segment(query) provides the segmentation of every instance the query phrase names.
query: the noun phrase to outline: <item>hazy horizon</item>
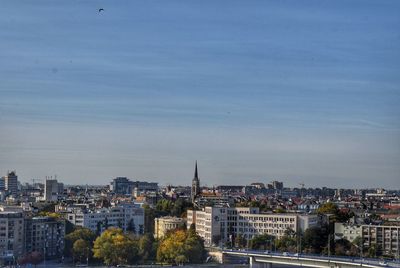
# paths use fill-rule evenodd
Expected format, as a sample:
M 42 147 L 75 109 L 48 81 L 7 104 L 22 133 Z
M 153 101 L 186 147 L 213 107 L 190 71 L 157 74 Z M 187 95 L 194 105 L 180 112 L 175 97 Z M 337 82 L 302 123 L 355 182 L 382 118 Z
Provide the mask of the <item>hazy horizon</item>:
M 0 12 L 0 177 L 15 169 L 22 180 L 41 179 L 55 174 L 66 184 L 104 184 L 118 176 L 169 184 L 189 185 L 193 176 L 194 162 L 198 160 L 201 183 L 211 186 L 221 184 L 246 184 L 257 181 L 282 180 L 287 186 L 298 187 L 303 181 L 307 187 L 362 188 L 380 187 L 390 189 L 400 189 L 400 1 L 321 0 L 291 1 L 153 1 L 18 1 L 4 0 Z

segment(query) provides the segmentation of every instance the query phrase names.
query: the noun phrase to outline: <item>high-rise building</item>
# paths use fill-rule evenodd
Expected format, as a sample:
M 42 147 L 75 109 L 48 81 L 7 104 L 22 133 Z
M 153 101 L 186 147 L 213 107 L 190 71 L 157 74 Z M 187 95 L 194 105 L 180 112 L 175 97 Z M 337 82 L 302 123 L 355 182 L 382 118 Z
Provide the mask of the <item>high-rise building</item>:
M 14 195 L 17 194 L 18 190 L 18 176 L 17 176 L 15 171 L 10 171 L 12 172 L 8 172 L 6 176 L 4 178 L 5 190 L 9 193 Z
M 198 175 L 198 171 L 197 162 L 196 160 L 195 166 L 195 170 L 194 177 L 192 181 L 191 194 L 191 199 L 192 203 L 194 203 L 196 198 L 200 193 L 201 192 L 200 187 L 200 181 Z
M 5 178 L 4 177 L 0 177 L 0 191 L 4 191 L 5 189 Z
M 272 181 L 272 183 L 273 189 L 280 190 L 284 189 L 283 188 L 283 182 L 276 181 Z
M 63 191 L 63 185 L 62 183 L 58 183 L 58 181 L 54 179 L 46 179 L 45 184 L 44 197 L 45 201 L 57 201 L 59 196 Z

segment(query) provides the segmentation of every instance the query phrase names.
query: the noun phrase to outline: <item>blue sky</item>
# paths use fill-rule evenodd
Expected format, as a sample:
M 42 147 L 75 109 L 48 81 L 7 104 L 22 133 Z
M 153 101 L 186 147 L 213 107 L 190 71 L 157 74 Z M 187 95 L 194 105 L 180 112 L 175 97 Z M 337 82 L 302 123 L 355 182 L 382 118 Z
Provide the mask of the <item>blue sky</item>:
M 304 181 L 307 186 L 400 188 L 400 2 L 395 1 L 163 1 L 17 1 L 5 0 L 0 10 L 0 173 L 15 169 L 23 181 L 55 174 L 66 183 L 107 183 L 112 177 L 121 176 L 158 181 L 162 184 L 173 183 L 189 184 L 192 176 L 194 161 L 198 159 L 202 183 L 212 185 L 225 183 L 240 184 L 278 179 L 293 187 Z

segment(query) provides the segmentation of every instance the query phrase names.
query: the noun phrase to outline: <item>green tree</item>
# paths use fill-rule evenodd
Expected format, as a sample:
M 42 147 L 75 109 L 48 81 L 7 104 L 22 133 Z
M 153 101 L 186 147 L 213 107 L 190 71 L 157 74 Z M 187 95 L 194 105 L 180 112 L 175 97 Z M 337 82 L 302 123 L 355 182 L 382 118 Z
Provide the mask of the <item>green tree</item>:
M 176 260 L 177 256 L 184 255 L 185 257 L 185 251 L 184 246 L 186 238 L 186 234 L 184 230 L 175 230 L 177 231 L 172 231 L 166 234 L 160 242 L 157 252 L 157 259 L 159 262 L 168 263 L 176 263 Z
M 294 236 L 284 235 L 279 239 L 275 240 L 275 245 L 277 250 L 278 249 L 279 251 L 296 252 L 297 250 L 297 240 Z
M 337 205 L 333 204 L 335 203 L 328 202 L 323 204 L 318 208 L 317 212 L 321 214 L 332 214 L 336 215 L 338 212 L 339 211 Z
M 121 229 L 117 228 L 110 228 L 106 230 L 95 240 L 93 249 L 94 257 L 100 259 L 107 265 L 130 264 L 137 263 L 139 255 L 138 254 L 138 247 L 137 242 L 125 235 Z
M 90 242 L 86 240 L 82 239 L 77 239 L 73 244 L 73 250 L 74 260 L 79 259 L 79 260 L 82 264 L 82 259 L 86 260 L 86 258 L 90 258 L 89 257 L 91 246 Z
M 247 240 L 242 236 L 244 235 L 240 234 L 235 237 L 235 247 L 239 248 L 243 248 L 246 247 L 247 243 Z
M 145 228 L 144 232 L 147 233 L 153 233 L 154 231 L 154 220 L 158 215 L 156 214 L 156 210 L 150 207 L 150 206 L 146 204 L 142 207 L 144 208 L 145 220 L 144 219 L 145 224 Z
M 174 264 L 179 264 L 187 262 L 194 263 L 202 263 L 205 257 L 205 252 L 203 240 L 197 235 L 193 226 L 187 231 L 180 229 L 173 230 L 167 233 L 160 242 L 157 251 L 157 260 L 160 262 Z
M 145 262 L 151 260 L 155 258 L 156 253 L 154 250 L 154 245 L 155 241 L 153 235 L 149 233 L 145 233 L 139 240 L 139 254 L 143 262 Z
M 263 235 L 258 235 L 253 237 L 250 241 L 250 248 L 252 249 L 261 250 L 272 249 L 272 244 L 275 238 L 274 236 L 266 234 L 261 234 Z
M 136 234 L 136 229 L 135 225 L 134 220 L 135 219 L 131 218 L 128 223 L 128 225 L 126 229 L 127 231 L 132 233 L 135 234 Z
M 73 250 L 72 251 L 75 242 L 80 239 L 86 241 L 90 246 L 91 249 L 92 247 L 93 241 L 95 240 L 96 236 L 96 234 L 89 229 L 80 227 L 75 229 L 76 230 L 72 232 L 65 236 L 65 245 L 64 250 L 65 248 L 64 254 L 67 256 L 72 256 Z
M 184 244 L 185 254 L 190 263 L 201 263 L 204 259 L 206 254 L 204 246 L 204 242 L 202 238 L 196 233 L 195 229 L 194 224 L 192 224 L 187 232 L 187 236 Z
M 326 248 L 328 241 L 328 233 L 326 229 L 325 228 L 317 227 L 312 227 L 307 229 L 304 233 L 304 248 L 305 248 L 307 252 L 314 253 L 321 253 L 323 250 L 325 246 Z

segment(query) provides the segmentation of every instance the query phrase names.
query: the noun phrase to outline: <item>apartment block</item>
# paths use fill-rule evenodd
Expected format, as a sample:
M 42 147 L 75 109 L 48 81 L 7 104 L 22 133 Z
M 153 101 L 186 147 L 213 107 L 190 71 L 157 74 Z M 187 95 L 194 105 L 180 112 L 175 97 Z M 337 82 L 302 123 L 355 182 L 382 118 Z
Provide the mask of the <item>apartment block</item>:
M 106 227 L 118 227 L 124 230 L 127 230 L 128 226 L 133 224 L 135 229 L 137 233 L 143 233 L 144 227 L 144 210 L 141 206 L 141 204 L 136 203 L 120 204 L 114 207 L 108 208 L 92 209 L 76 209 L 67 213 L 65 218 L 75 225 L 88 228 L 95 232 L 100 228 L 102 232 Z
M 24 251 L 24 217 L 22 212 L 8 211 L 0 211 L 0 258 L 2 262 L 6 262 L 19 257 L 23 255 Z
M 154 237 L 158 239 L 158 238 L 162 238 L 169 230 L 171 230 L 182 227 L 185 225 L 185 219 L 181 218 L 167 216 L 165 217 L 155 218 L 155 222 L 154 229 L 155 227 L 154 233 Z
M 361 225 L 351 224 L 335 223 L 335 239 L 346 239 L 352 242 L 358 237 L 362 238 L 362 245 L 363 249 L 367 249 L 373 246 L 383 252 L 380 253 L 384 254 L 397 256 L 399 254 L 400 226 L 380 225 Z
M 48 217 L 33 217 L 25 220 L 25 248 L 26 252 L 31 252 L 35 251 L 39 252 L 48 259 L 60 257 L 62 256 L 64 249 L 65 225 L 65 220 Z
M 205 207 L 202 211 L 188 210 L 187 217 L 187 224 L 188 229 L 192 223 L 195 223 L 197 233 L 204 239 L 207 246 L 216 245 L 227 242 L 240 234 L 246 239 L 252 239 L 255 235 L 268 234 L 279 238 L 284 235 L 286 230 L 290 229 L 296 232 L 300 230 L 304 231 L 308 228 L 319 225 L 320 223 L 318 215 L 284 214 L 264 214 L 260 213 L 259 208 L 251 207 L 239 207 L 235 208 L 221 207 Z

